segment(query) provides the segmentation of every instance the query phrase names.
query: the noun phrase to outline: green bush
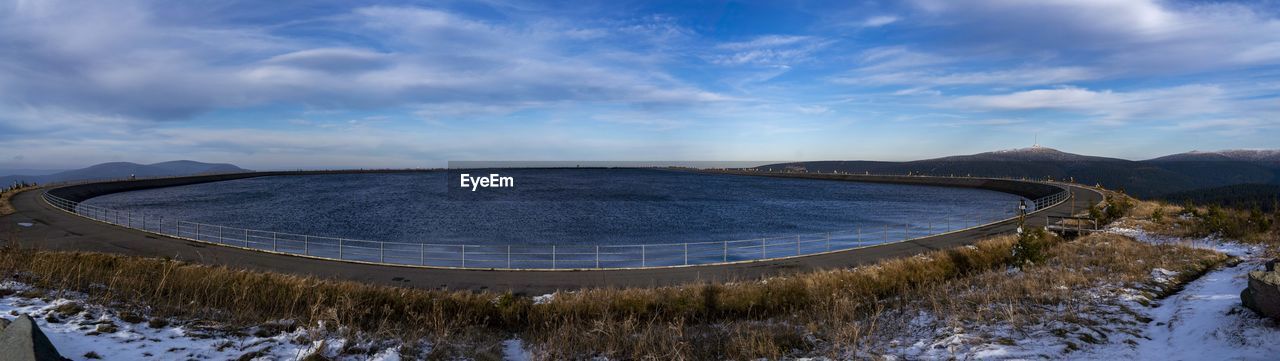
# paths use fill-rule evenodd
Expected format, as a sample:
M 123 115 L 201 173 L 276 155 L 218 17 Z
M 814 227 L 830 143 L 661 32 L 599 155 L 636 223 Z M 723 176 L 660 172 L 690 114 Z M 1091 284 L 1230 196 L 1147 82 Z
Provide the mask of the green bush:
M 1272 219 L 1262 212 L 1261 208 L 1255 207 L 1249 213 L 1248 223 L 1255 231 L 1260 233 L 1270 231 L 1272 224 Z
M 1023 267 L 1043 262 L 1046 256 L 1044 251 L 1046 244 L 1046 233 L 1043 228 L 1034 227 L 1024 228 L 1019 234 L 1017 242 L 1013 248 L 1013 263 L 1019 267 Z

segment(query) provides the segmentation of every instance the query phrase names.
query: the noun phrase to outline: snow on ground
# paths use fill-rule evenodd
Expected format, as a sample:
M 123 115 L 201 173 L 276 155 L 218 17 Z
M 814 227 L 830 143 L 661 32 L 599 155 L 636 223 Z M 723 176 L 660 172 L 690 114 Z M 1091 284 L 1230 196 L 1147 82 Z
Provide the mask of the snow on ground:
M 1239 293 L 1246 287 L 1248 271 L 1260 269 L 1263 262 L 1262 247 L 1221 240 L 1215 237 L 1191 240 L 1154 235 L 1135 228 L 1110 228 L 1108 232 L 1129 236 L 1144 242 L 1161 244 L 1172 243 L 1215 250 L 1241 259 L 1242 263 L 1212 271 L 1185 286 L 1182 291 L 1157 302 L 1155 307 L 1143 306 L 1152 302 L 1145 293 L 1126 285 L 1100 285 L 1087 291 L 1097 302 L 1092 312 L 1075 316 L 1098 322 L 1098 329 L 1054 320 L 1016 330 L 1006 325 L 939 326 L 940 322 L 932 315 L 924 312 L 916 316 L 905 326 L 906 337 L 891 341 L 883 356 L 890 359 L 1052 359 L 1063 358 L 1093 360 L 1280 360 L 1280 326 L 1240 306 Z M 1151 275 L 1155 282 L 1168 283 L 1177 278 L 1177 272 L 1156 268 Z
M 1265 260 L 1260 247 L 1211 238 L 1185 242 L 1193 246 L 1213 249 L 1241 259 L 1239 264 L 1214 270 L 1191 282 L 1180 292 L 1161 301 L 1159 305 L 1145 312 L 1152 320 L 1142 332 L 1143 338 L 1132 338 L 1133 343 L 1115 343 L 1088 350 L 1077 357 L 1084 359 L 1174 360 L 1273 360 L 1280 357 L 1280 327 L 1273 321 L 1261 317 L 1240 305 L 1240 293 L 1247 285 L 1247 272 L 1260 269 Z M 1150 242 L 1179 241 L 1155 236 L 1130 228 L 1117 228 L 1110 231 Z
M 13 319 L 22 314 L 30 315 L 63 356 L 75 360 L 87 360 L 91 354 L 103 360 L 160 360 L 183 359 L 206 360 L 234 360 L 251 353 L 250 360 L 295 360 L 312 353 L 320 347 L 326 347 L 326 355 L 337 355 L 345 341 L 335 338 L 324 341 L 312 341 L 308 330 L 299 328 L 261 337 L 213 331 L 194 325 L 181 325 L 150 327 L 147 322 L 133 323 L 126 322 L 117 315 L 103 307 L 80 303 L 75 295 L 47 300 L 10 295 L 0 298 L 0 317 Z M 345 355 L 335 359 L 352 360 L 396 361 L 400 359 L 398 347 L 390 347 L 371 355 Z M 84 311 L 63 315 L 55 309 L 68 303 L 76 303 L 84 307 Z M 0 286 L 12 290 L 25 290 L 26 286 L 10 282 Z

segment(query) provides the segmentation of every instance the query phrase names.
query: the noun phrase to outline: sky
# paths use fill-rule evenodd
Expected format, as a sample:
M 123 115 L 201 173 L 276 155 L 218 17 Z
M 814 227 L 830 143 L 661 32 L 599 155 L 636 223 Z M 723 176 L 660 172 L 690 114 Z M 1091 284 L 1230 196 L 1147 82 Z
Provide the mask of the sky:
M 911 160 L 1029 146 L 1035 143 L 1074 153 L 1136 159 L 1195 150 L 1279 148 L 1280 127 L 1280 1 L 1241 1 L 959 0 L 780 2 L 690 1 L 512 2 L 501 0 L 453 2 L 278 1 L 61 1 L 0 0 L 0 168 L 74 168 L 107 161 L 155 162 L 179 159 L 232 163 L 252 169 L 426 167 L 462 160 Z

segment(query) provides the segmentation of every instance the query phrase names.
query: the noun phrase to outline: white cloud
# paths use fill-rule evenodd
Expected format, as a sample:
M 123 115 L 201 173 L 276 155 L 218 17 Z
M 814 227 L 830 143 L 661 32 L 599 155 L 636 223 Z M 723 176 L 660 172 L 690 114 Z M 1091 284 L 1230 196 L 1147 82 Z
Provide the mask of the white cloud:
M 862 51 L 859 57 L 859 62 L 864 65 L 858 68 L 858 72 L 869 73 L 927 66 L 941 65 L 956 61 L 948 57 L 926 52 L 918 51 L 902 45 L 893 45 L 872 48 Z
M 599 38 L 600 34 L 583 34 L 581 28 L 562 28 L 558 23 L 492 24 L 440 10 L 409 7 L 370 7 L 357 9 L 348 14 L 314 20 L 351 36 L 380 42 L 376 48 L 362 43 L 344 45 L 273 35 L 271 26 L 217 25 L 217 18 L 189 26 L 161 21 L 153 4 L 140 2 L 49 1 L 0 9 L 0 78 L 0 105 L 143 119 L 185 119 L 209 110 L 264 105 L 297 104 L 311 107 L 364 108 L 476 102 L 500 106 L 569 102 L 672 106 L 721 101 L 729 98 L 679 81 L 659 70 L 631 62 L 626 55 L 601 56 L 572 49 L 568 44 Z M 593 42 L 591 48 L 613 49 L 608 43 Z
M 714 47 L 718 52 L 709 56 L 708 61 L 720 65 L 749 65 L 786 66 L 809 61 L 814 53 L 830 45 L 831 41 L 820 38 L 808 36 L 768 35 L 754 38 L 746 41 L 722 43 Z
M 1032 67 L 1003 70 L 962 72 L 898 71 L 877 73 L 834 78 L 837 83 L 856 83 L 876 85 L 944 86 L 963 85 L 1032 85 L 1061 84 L 1084 80 L 1098 79 L 1101 75 L 1098 71 L 1085 67 L 1068 66 L 1064 67 Z
M 882 16 L 875 16 L 868 18 L 864 20 L 859 24 L 861 27 L 865 27 L 870 28 L 879 27 L 894 23 L 900 20 L 897 16 L 880 15 Z
M 980 47 L 989 51 L 1002 50 L 1010 55 L 1043 54 L 1060 58 L 1077 58 L 1083 54 L 1100 66 L 1106 66 L 1117 72 L 1144 74 L 1206 70 L 1219 70 L 1223 67 L 1263 65 L 1280 60 L 1280 52 L 1273 47 L 1280 41 L 1280 22 L 1268 13 L 1255 10 L 1246 3 L 1206 3 L 1184 4 L 1154 0 L 1114 1 L 1089 0 L 995 1 L 959 0 L 955 1 L 917 0 L 916 4 L 934 19 L 933 24 L 942 28 L 952 44 L 963 47 Z
M 828 107 L 820 105 L 810 105 L 806 106 L 800 106 L 796 108 L 798 112 L 808 115 L 819 115 L 831 113 L 833 111 Z
M 1022 91 L 999 95 L 978 95 L 957 97 L 950 101 L 950 105 L 970 109 L 1008 111 L 1035 110 L 1058 110 L 1093 116 L 1096 120 L 1104 123 L 1119 124 L 1133 121 L 1182 119 L 1209 114 L 1219 114 L 1229 110 L 1228 100 L 1220 87 L 1209 85 L 1187 85 L 1183 86 L 1126 92 L 1116 92 L 1108 90 L 1097 91 L 1076 87 L 1063 87 Z

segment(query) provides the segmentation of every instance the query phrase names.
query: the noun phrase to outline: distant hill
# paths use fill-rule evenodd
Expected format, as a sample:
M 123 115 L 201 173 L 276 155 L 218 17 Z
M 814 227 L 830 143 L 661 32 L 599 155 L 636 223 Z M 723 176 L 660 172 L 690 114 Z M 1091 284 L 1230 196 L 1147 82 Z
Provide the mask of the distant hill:
M 1250 209 L 1256 207 L 1268 212 L 1276 210 L 1280 203 L 1280 184 L 1238 184 L 1227 186 L 1178 192 L 1161 196 L 1161 198 L 1175 204 L 1190 202 L 1197 204 L 1215 204 L 1240 209 Z
M 1039 146 L 1034 146 L 1029 148 L 1009 149 L 975 154 L 954 156 L 924 160 L 924 162 L 975 162 L 988 161 L 1011 162 L 1123 162 L 1127 160 L 1082 155 L 1064 152 L 1051 148 Z
M 1240 184 L 1280 184 L 1280 162 L 1270 162 L 1272 156 L 1280 152 L 1272 151 L 1253 151 L 1193 152 L 1142 161 L 1080 155 L 1045 147 L 1032 147 L 905 162 L 839 161 L 798 162 L 767 165 L 757 168 L 777 170 L 786 169 L 828 173 L 835 171 L 853 173 L 975 176 L 1070 180 L 1085 184 L 1099 184 L 1112 189 L 1123 189 L 1139 197 L 1153 197 L 1170 193 Z
M 40 184 L 68 181 L 135 177 L 149 177 L 172 176 L 214 173 L 244 172 L 249 171 L 231 164 L 219 163 L 207 163 L 185 160 L 179 160 L 145 165 L 128 162 L 113 162 L 99 164 L 84 168 L 42 175 L 16 175 L 0 176 L 0 184 L 7 185 L 21 181 Z
M 1152 159 L 1149 161 L 1161 161 L 1165 162 L 1178 161 L 1232 161 L 1251 162 L 1274 163 L 1280 163 L 1280 150 L 1224 150 L 1207 152 L 1195 151 L 1170 155 Z

